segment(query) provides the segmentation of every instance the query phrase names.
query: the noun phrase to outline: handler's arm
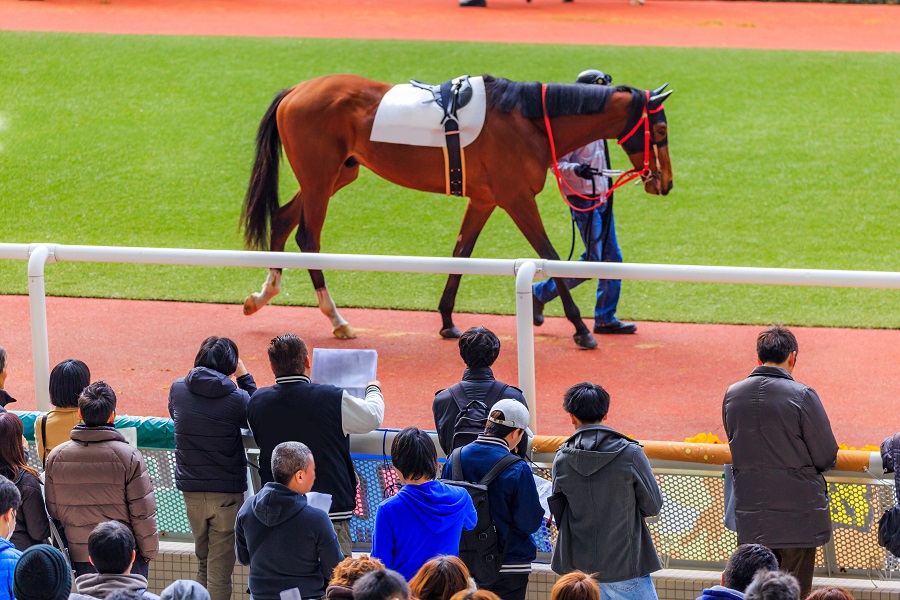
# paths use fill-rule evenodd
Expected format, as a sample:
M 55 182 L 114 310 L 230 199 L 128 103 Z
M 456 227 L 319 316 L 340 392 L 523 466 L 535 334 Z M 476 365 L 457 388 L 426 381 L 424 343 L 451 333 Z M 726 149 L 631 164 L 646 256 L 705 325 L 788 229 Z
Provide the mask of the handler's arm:
M 342 427 L 345 435 L 367 433 L 380 427 L 384 418 L 384 398 L 379 386 L 371 382 L 367 387 L 364 399 L 357 398 L 344 391 L 342 398 Z

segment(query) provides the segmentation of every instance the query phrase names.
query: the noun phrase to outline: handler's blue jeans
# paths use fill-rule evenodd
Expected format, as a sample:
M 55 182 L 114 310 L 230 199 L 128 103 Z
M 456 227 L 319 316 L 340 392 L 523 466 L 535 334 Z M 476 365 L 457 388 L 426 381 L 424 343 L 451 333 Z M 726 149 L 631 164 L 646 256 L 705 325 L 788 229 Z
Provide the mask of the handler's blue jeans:
M 602 600 L 657 600 L 658 598 L 654 585 L 650 576 L 645 574 L 645 576 L 633 579 L 611 583 L 598 583 L 601 593 Z
M 613 215 L 611 210 L 607 216 L 607 204 L 591 212 L 570 211 L 580 232 L 585 249 L 579 260 L 599 261 L 601 256 L 603 262 L 622 262 L 623 258 L 617 240 Z M 597 287 L 597 294 L 594 315 L 595 326 L 607 325 L 616 322 L 615 314 L 621 288 L 621 280 L 607 280 L 599 279 Z M 554 280 L 548 279 L 533 285 L 533 293 L 540 302 L 547 303 L 559 296 Z M 585 279 L 565 278 L 567 288 L 571 289 L 586 281 Z M 603 223 L 605 218 L 609 218 L 609 230 L 605 245 L 602 239 Z M 572 195 L 569 199 L 575 206 L 589 206 L 591 204 Z

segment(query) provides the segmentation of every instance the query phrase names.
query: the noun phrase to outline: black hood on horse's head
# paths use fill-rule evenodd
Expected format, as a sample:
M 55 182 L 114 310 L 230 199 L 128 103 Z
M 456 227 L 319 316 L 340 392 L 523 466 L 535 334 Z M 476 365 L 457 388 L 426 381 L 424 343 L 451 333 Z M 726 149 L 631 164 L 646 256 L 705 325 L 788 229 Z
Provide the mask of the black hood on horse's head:
M 623 86 L 613 87 L 602 85 L 574 84 L 562 84 L 552 83 L 547 85 L 546 99 L 549 116 L 554 117 L 570 115 L 592 114 L 604 111 L 609 98 L 615 91 L 632 91 L 632 88 Z M 543 112 L 540 82 L 515 82 L 485 75 L 484 80 L 489 108 L 502 112 L 510 112 L 517 111 L 527 118 L 533 119 L 542 118 Z

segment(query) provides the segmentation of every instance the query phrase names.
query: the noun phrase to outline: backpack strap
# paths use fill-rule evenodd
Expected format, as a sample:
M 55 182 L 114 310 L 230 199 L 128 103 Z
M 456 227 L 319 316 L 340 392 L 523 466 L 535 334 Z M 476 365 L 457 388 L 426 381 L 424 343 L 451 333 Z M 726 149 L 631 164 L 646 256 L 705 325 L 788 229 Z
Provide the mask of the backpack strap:
M 451 455 L 451 476 L 454 481 L 465 481 L 461 461 L 461 447 L 454 450 Z
M 456 383 L 447 388 L 456 404 L 460 412 L 466 409 L 469 403 L 469 400 L 465 392 L 460 383 Z
M 41 463 L 44 464 L 46 460 L 48 454 L 47 449 L 47 440 L 46 427 L 47 415 L 45 414 L 39 417 L 40 423 L 40 427 L 42 436 L 43 450 L 43 454 L 41 457 Z
M 509 385 L 499 381 L 494 380 L 483 401 L 489 412 L 491 408 L 502 396 L 509 386 Z
M 513 464 L 523 460 L 522 458 L 511 453 L 509 453 L 500 459 L 495 464 L 477 484 L 487 486 L 492 482 L 507 468 Z

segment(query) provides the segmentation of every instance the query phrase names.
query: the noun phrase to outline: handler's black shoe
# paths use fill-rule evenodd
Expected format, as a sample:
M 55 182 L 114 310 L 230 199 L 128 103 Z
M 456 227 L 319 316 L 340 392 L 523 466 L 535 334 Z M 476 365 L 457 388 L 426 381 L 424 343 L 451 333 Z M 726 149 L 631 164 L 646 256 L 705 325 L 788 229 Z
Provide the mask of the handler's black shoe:
M 544 307 L 544 303 L 537 299 L 537 297 L 532 293 L 533 307 L 533 324 L 536 326 L 541 326 L 544 322 L 544 317 L 543 313 Z
M 486 0 L 460 0 L 459 5 L 462 7 L 486 7 Z
M 594 325 L 593 332 L 597 334 L 634 334 L 637 328 L 635 324 L 630 322 L 623 322 L 617 320 L 612 323 L 604 325 Z

